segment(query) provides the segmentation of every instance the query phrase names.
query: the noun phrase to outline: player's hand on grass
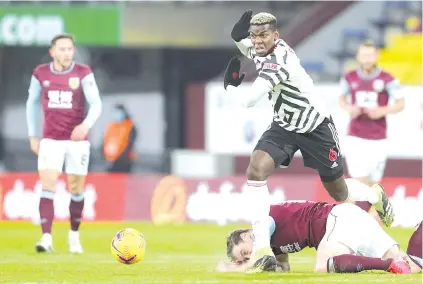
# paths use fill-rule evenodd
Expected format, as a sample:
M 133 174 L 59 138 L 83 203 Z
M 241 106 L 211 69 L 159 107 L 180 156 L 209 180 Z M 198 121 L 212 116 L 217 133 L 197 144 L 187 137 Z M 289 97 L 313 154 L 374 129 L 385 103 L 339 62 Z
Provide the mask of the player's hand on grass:
M 40 139 L 37 137 L 30 137 L 30 147 L 33 152 L 38 155 L 40 146 Z
M 226 91 L 227 85 L 231 85 L 236 87 L 239 86 L 244 78 L 245 74 L 239 74 L 240 70 L 240 61 L 237 57 L 233 57 L 230 61 L 226 69 L 224 77 L 224 87 Z
M 367 114 L 370 119 L 375 120 L 379 119 L 387 115 L 384 108 L 382 107 L 377 107 L 375 108 L 365 109 L 365 113 Z
M 231 33 L 231 37 L 237 42 L 241 41 L 243 39 L 247 38 L 249 35 L 249 31 L 250 23 L 252 16 L 252 10 L 247 10 L 241 17 L 240 19 L 234 26 Z
M 76 141 L 81 141 L 85 139 L 88 136 L 89 128 L 87 125 L 83 124 L 78 124 L 80 125 L 76 126 L 72 132 L 71 136 L 71 140 Z

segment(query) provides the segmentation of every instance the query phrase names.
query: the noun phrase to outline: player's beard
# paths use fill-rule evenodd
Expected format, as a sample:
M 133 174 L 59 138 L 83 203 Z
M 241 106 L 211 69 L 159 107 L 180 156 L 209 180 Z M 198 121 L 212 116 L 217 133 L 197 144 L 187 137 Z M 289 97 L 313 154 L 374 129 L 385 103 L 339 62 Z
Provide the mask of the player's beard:
M 61 69 L 61 71 L 64 71 L 70 68 L 72 64 L 72 60 L 57 60 L 57 64 Z

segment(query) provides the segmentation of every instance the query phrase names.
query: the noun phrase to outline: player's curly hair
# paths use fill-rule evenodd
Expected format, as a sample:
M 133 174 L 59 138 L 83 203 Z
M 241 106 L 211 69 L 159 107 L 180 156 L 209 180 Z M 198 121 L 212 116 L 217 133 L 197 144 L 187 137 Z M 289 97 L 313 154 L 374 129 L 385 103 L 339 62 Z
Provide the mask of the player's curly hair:
M 235 230 L 228 235 L 226 245 L 227 243 L 227 255 L 230 260 L 234 260 L 233 250 L 235 245 L 237 245 L 242 241 L 241 234 L 248 232 L 251 229 L 237 229 L 239 230 Z
M 262 12 L 253 16 L 251 20 L 250 21 L 250 25 L 262 25 L 269 24 L 270 28 L 274 30 L 277 29 L 277 20 L 275 16 L 269 13 L 263 12 Z

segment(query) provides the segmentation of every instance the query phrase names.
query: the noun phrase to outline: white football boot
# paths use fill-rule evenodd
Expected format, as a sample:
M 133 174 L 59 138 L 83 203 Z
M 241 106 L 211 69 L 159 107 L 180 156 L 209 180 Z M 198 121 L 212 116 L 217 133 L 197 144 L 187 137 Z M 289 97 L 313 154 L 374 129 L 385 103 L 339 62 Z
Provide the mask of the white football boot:
M 36 251 L 40 253 L 45 252 L 49 253 L 53 252 L 52 237 L 52 235 L 47 233 L 43 234 L 40 241 L 36 243 Z
M 80 240 L 80 238 L 79 231 L 74 231 L 70 230 L 68 236 L 68 242 L 69 252 L 72 253 L 80 254 L 84 253 Z

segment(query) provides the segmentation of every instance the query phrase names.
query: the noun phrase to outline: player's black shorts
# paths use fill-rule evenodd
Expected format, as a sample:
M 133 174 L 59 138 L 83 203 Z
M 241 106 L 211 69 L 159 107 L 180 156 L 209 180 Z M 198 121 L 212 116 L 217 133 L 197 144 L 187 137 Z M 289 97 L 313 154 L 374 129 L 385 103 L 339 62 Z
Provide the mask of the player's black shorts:
M 338 136 L 332 119 L 326 118 L 315 130 L 310 133 L 297 133 L 288 131 L 281 127 L 275 122 L 271 124 L 270 128 L 263 133 L 254 150 L 261 150 L 267 152 L 274 160 L 276 167 L 288 167 L 295 153 L 300 150 L 304 160 L 304 166 L 316 169 L 318 171 L 323 182 L 329 182 L 337 179 L 343 175 L 343 163 L 340 151 Z

